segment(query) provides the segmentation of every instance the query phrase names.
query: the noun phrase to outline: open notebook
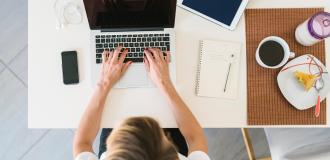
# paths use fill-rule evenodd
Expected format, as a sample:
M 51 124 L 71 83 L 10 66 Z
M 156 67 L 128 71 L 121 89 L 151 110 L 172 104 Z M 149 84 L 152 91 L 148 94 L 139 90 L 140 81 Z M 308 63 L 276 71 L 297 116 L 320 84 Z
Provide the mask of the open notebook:
M 239 74 L 239 64 L 241 48 L 241 44 L 237 43 L 221 41 L 217 41 L 203 40 L 200 47 L 200 63 L 198 69 L 197 75 L 197 79 L 196 92 L 197 96 L 208 97 L 224 98 L 233 99 L 237 98 L 237 94 Z

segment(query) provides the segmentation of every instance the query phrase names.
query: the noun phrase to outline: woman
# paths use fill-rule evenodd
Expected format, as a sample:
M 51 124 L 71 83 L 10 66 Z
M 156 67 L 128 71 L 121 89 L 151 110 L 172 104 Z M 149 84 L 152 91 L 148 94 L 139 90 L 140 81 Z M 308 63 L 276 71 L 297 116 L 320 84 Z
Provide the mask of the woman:
M 160 126 L 154 119 L 146 117 L 135 117 L 125 120 L 119 127 L 114 129 L 108 137 L 106 141 L 106 152 L 103 153 L 100 159 L 103 160 L 189 160 L 209 160 L 207 153 L 208 151 L 206 138 L 201 127 L 193 115 L 176 91 L 169 77 L 169 69 L 168 65 L 170 61 L 170 53 L 166 52 L 166 58 L 160 50 L 150 48 L 145 50 L 145 55 L 144 62 L 148 75 L 154 83 L 160 90 L 166 98 L 173 113 L 179 128 L 188 145 L 188 157 L 178 154 L 176 149 L 169 138 L 167 138 Z M 93 96 L 81 120 L 74 139 L 73 150 L 73 154 L 76 160 L 98 160 L 98 158 L 93 152 L 92 145 L 100 128 L 101 117 L 106 97 L 111 89 L 115 84 L 123 75 L 132 62 L 123 63 L 128 51 L 118 47 L 114 52 L 104 51 L 100 80 L 96 88 Z

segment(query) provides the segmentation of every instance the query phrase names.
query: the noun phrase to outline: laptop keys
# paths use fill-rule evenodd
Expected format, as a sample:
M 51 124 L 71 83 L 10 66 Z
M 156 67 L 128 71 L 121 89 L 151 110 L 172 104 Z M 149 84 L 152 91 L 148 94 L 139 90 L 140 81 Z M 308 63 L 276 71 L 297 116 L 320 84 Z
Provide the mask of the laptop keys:
M 103 44 L 96 44 L 96 48 L 103 48 Z
M 96 49 L 96 53 L 103 53 L 104 50 L 102 49 Z
M 125 58 L 124 63 L 131 61 L 135 63 L 142 63 L 143 62 L 143 58 Z
M 163 41 L 170 41 L 170 38 L 168 37 L 163 37 Z
M 96 54 L 96 58 L 102 58 L 102 54 Z
M 104 49 L 108 49 L 112 51 L 119 46 L 123 46 L 123 47 L 128 49 L 129 54 L 128 52 L 126 59 L 125 57 L 125 62 L 131 61 L 134 62 L 139 62 L 137 63 L 143 62 L 144 52 L 145 48 L 151 47 L 153 48 L 157 48 L 164 52 L 170 50 L 170 34 L 133 34 L 129 35 L 97 35 L 95 36 L 96 46 L 96 63 L 102 63 L 102 54 L 104 50 Z M 166 56 L 165 52 L 163 56 Z

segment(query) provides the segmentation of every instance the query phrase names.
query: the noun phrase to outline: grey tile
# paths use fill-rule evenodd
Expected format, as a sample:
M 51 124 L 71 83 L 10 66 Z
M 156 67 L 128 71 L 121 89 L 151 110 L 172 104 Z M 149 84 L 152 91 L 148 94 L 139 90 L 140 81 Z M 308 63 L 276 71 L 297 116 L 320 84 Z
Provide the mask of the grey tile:
M 27 45 L 27 14 L 27 8 L 28 0 L 1 0 L 0 11 L 0 20 L 1 18 L 0 25 L 0 58 L 6 65 Z
M 28 62 L 27 64 L 28 56 L 28 49 L 26 45 L 25 48 L 13 59 L 9 65 L 8 65 L 11 70 L 27 85 L 28 77 Z
M 205 129 L 205 132 L 208 140 L 209 152 L 210 158 L 212 159 L 219 160 L 217 159 L 226 160 L 244 160 L 248 159 L 246 150 L 240 129 Z
M 1 61 L 0 60 L 0 74 L 4 69 L 5 68 Z
M 73 133 L 68 129 L 60 129 L 56 130 L 52 130 L 49 132 L 47 134 L 43 139 L 39 141 L 39 143 L 34 146 L 22 159 L 23 160 L 72 160 L 73 158 L 72 153 L 72 149 Z
M 249 132 L 253 147 L 254 147 L 255 156 L 258 158 L 270 157 L 270 151 L 266 136 L 264 130 L 265 129 L 260 128 L 256 128 L 254 129 L 249 129 Z
M 0 132 L 0 140 L 1 144 L 0 147 L 0 159 L 17 159 L 27 152 L 30 147 L 40 139 L 45 132 L 45 130 L 29 130 L 27 127 L 27 89 L 9 70 L 5 69 L 4 71 L 0 73 L 0 125 L 1 123 Z

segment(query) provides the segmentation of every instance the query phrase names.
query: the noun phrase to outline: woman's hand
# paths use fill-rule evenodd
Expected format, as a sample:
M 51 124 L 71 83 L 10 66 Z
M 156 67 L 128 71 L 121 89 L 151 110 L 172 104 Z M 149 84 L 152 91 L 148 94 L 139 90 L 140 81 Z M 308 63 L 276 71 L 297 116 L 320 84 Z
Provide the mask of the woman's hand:
M 100 80 L 98 84 L 107 89 L 111 89 L 127 70 L 129 66 L 132 62 L 123 63 L 128 51 L 126 48 L 121 54 L 122 47 L 117 47 L 114 51 L 110 52 L 108 51 L 110 50 L 105 50 L 102 55 L 102 60 L 101 75 Z
M 144 51 L 146 56 L 144 59 L 145 66 L 148 74 L 151 79 L 155 84 L 157 87 L 162 89 L 166 86 L 168 85 L 172 85 L 170 78 L 169 71 L 170 56 L 169 52 L 166 52 L 166 59 L 164 56 L 162 51 L 158 49 L 150 48 L 149 48 Z

